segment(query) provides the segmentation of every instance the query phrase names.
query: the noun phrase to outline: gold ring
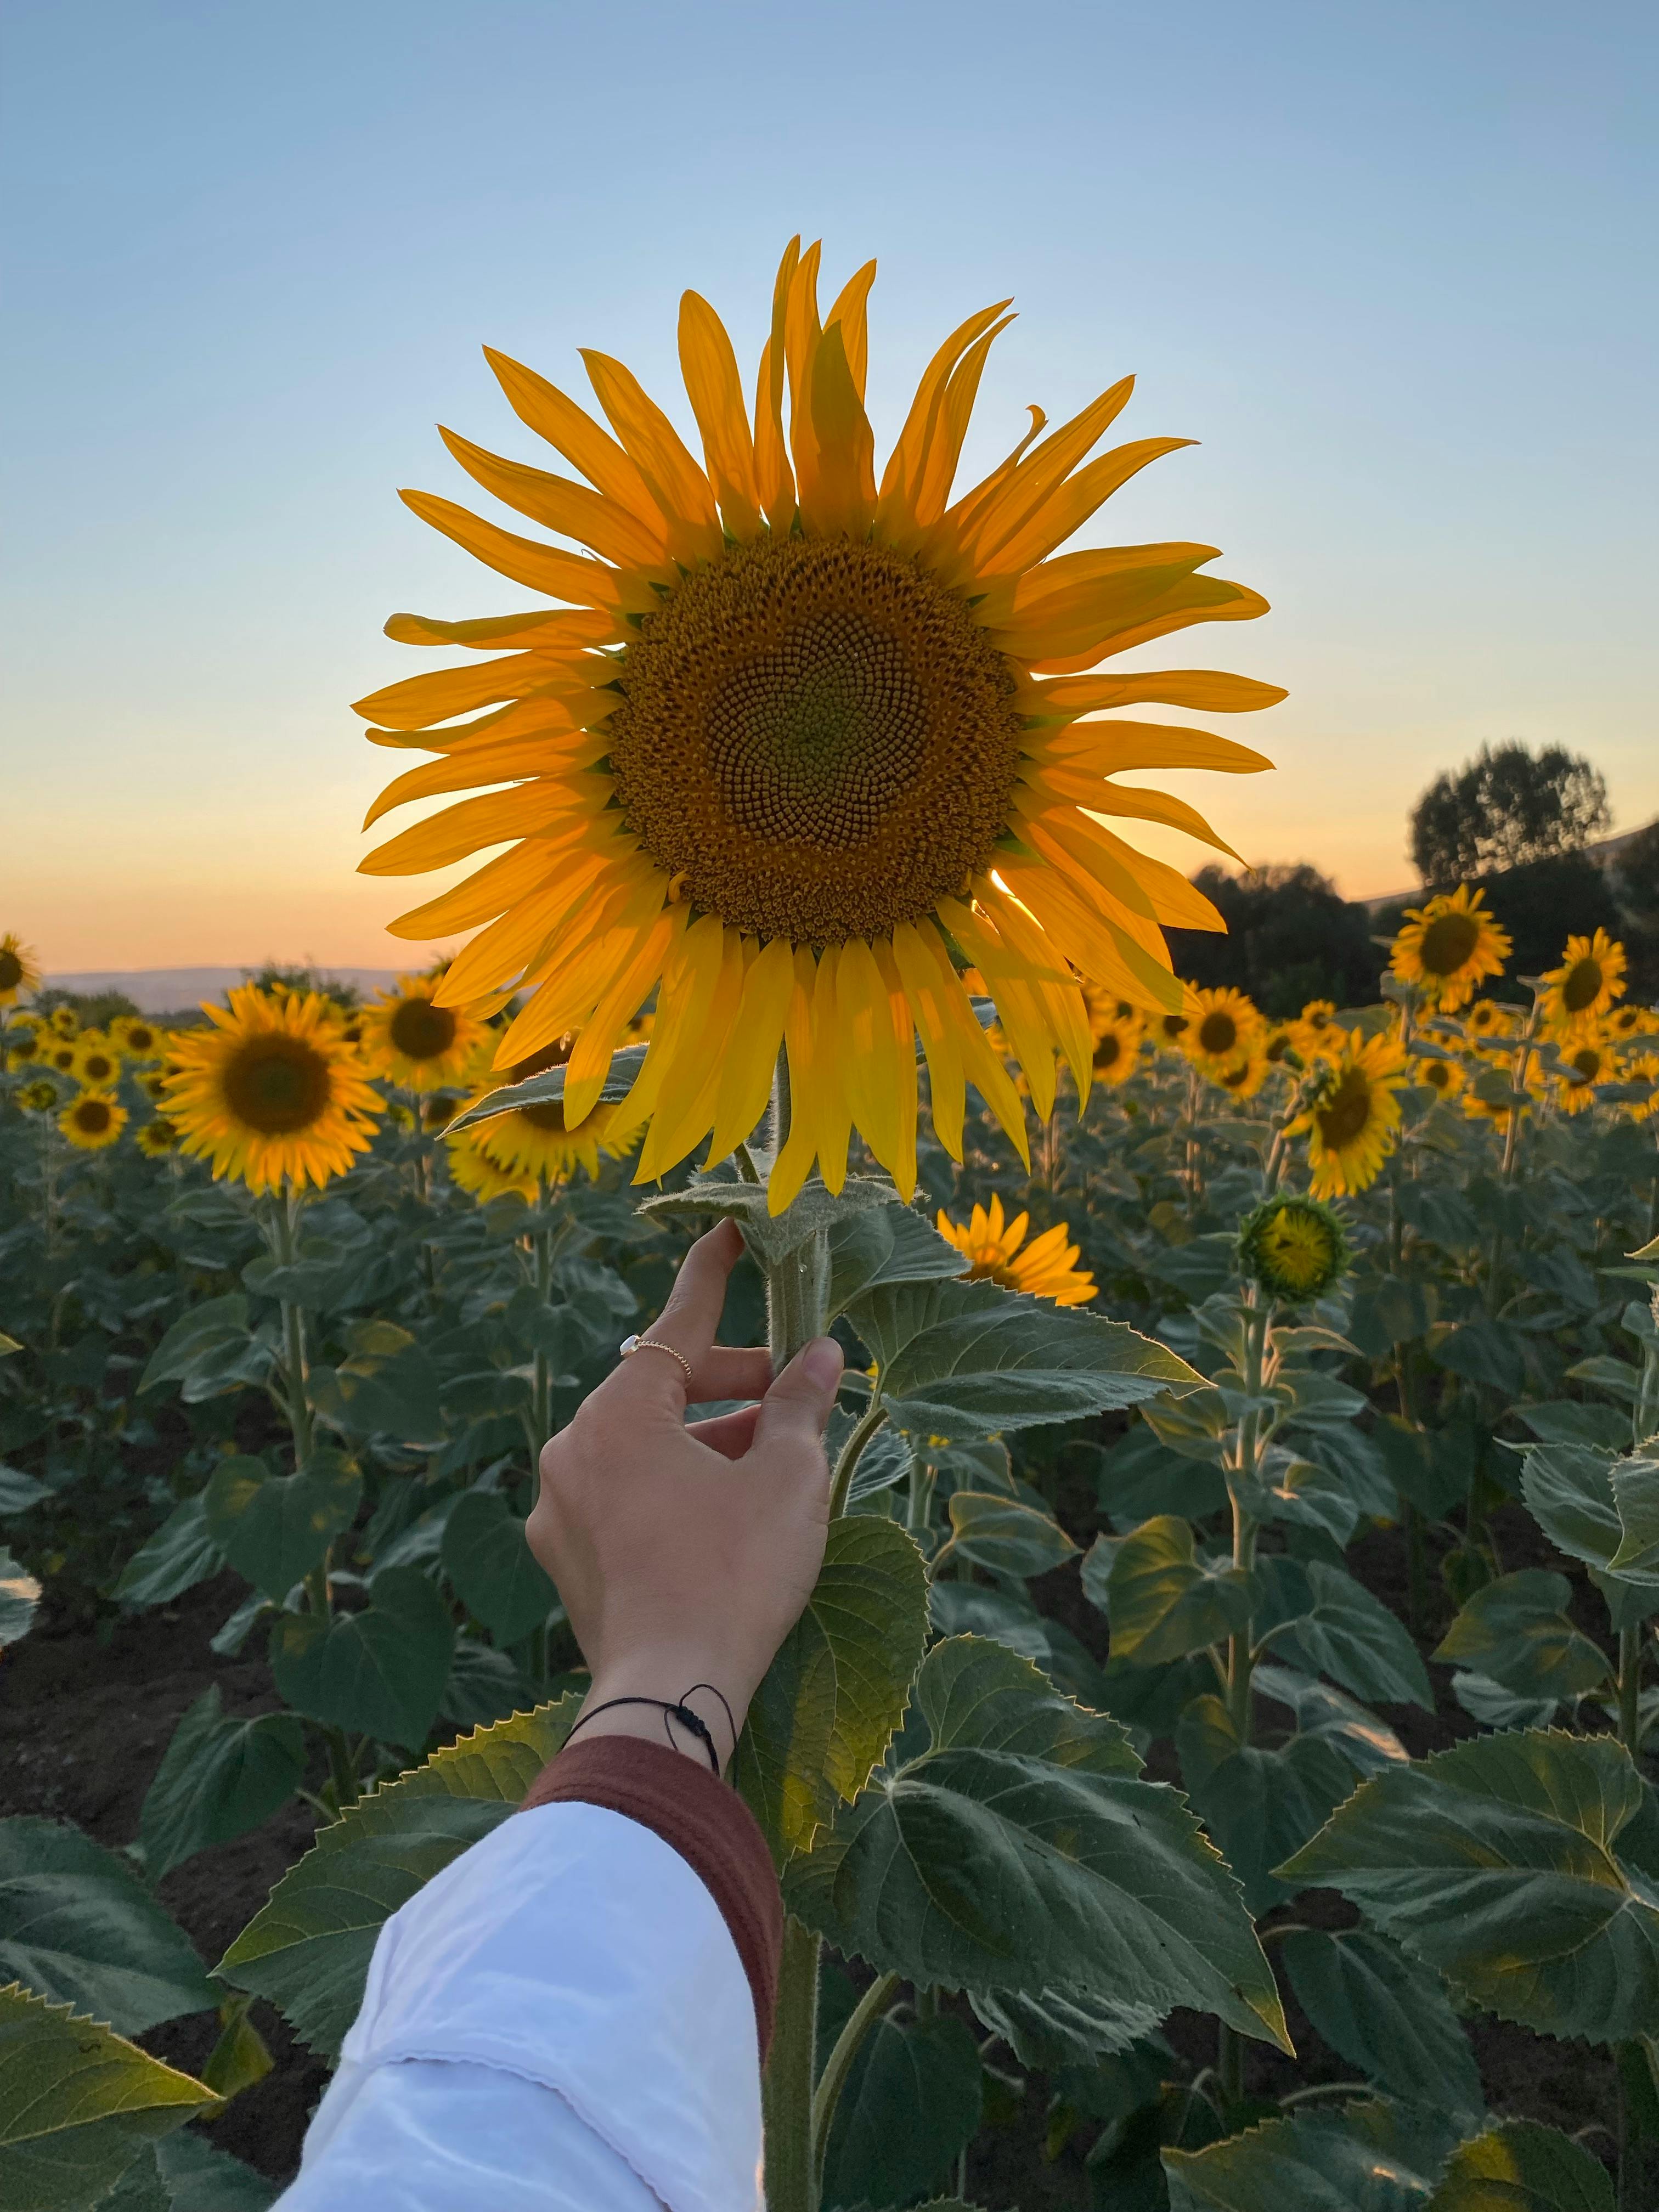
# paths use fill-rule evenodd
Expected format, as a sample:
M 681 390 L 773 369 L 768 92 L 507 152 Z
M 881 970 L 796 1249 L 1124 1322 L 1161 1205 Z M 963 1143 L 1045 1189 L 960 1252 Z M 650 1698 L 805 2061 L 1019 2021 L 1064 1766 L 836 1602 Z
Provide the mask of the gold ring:
M 621 1357 L 627 1358 L 642 1350 L 655 1350 L 665 1353 L 675 1359 L 684 1371 L 688 1390 L 692 1384 L 694 1371 L 690 1362 L 673 1346 L 648 1336 L 633 1334 L 623 1340 L 619 1347 Z

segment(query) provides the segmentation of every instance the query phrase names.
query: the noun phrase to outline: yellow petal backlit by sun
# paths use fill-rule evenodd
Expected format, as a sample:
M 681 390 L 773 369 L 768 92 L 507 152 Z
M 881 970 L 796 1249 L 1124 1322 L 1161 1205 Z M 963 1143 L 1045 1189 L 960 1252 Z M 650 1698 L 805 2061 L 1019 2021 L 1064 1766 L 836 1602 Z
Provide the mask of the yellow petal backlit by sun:
M 574 1036 L 562 1115 L 574 1139 L 595 1115 L 612 1054 L 654 993 L 653 1036 L 625 1112 L 643 1140 L 636 1175 L 657 1177 L 707 1141 L 722 1155 L 756 1126 L 781 1053 L 793 1107 L 769 1190 L 781 1207 L 813 1170 L 839 1189 L 854 1131 L 908 1196 L 915 1185 L 919 1046 L 940 1141 L 959 1156 L 969 1085 L 1024 1154 L 1024 1103 L 971 1007 L 962 972 L 980 970 L 1037 1112 L 1051 1110 L 1061 1061 L 1085 1097 L 1098 1042 L 1083 985 L 1152 1017 L 1187 1007 L 1163 932 L 1221 922 L 1185 878 L 1121 833 L 1144 820 L 1232 849 L 1185 799 L 1115 778 L 1166 768 L 1259 771 L 1262 755 L 1202 728 L 1103 717 L 1134 706 L 1231 714 L 1274 704 L 1277 687 L 1203 668 L 1103 673 L 1112 655 L 1200 621 L 1252 619 L 1266 602 L 1208 572 L 1214 549 L 1185 541 L 1063 550 L 1118 488 L 1186 440 L 1147 438 L 1093 453 L 1132 395 L 1127 378 L 1054 427 L 1041 410 L 982 482 L 954 483 L 990 345 L 1009 319 L 1005 301 L 964 319 L 929 362 L 890 455 L 878 465 L 867 409 L 869 263 L 819 310 L 819 247 L 792 241 L 777 273 L 769 334 L 751 385 L 710 302 L 686 292 L 678 330 L 690 426 L 683 432 L 617 359 L 584 350 L 592 410 L 499 352 L 488 362 L 541 455 L 518 460 L 444 431 L 452 458 L 512 514 L 569 543 L 551 545 L 425 493 L 404 493 L 411 509 L 491 568 L 554 604 L 460 623 L 402 613 L 386 627 L 403 643 L 462 649 L 460 664 L 390 684 L 359 703 L 374 741 L 436 757 L 393 780 L 369 817 L 427 799 L 448 802 L 370 855 L 366 872 L 415 875 L 481 855 L 471 875 L 392 925 L 415 940 L 475 931 L 431 994 L 432 1006 L 486 1014 L 522 999 L 495 1062 L 508 1070 Z

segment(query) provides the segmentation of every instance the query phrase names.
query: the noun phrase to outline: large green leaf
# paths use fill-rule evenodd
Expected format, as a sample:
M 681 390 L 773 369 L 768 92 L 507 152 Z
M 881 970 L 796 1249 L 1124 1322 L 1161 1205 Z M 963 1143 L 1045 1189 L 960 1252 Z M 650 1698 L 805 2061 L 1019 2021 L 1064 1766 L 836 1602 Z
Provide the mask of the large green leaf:
M 444 1432 L 438 1378 L 427 1358 L 418 1349 L 410 1349 L 389 1360 L 354 1362 L 337 1370 L 321 1368 L 313 1370 L 307 1384 L 315 1412 L 331 1426 L 352 1436 L 386 1435 L 411 1449 L 428 1448 L 442 1441 Z
M 1048 1510 L 1019 1498 L 974 1491 L 957 1490 L 949 1498 L 947 1510 L 953 1534 L 950 1549 L 994 1574 L 1024 1578 L 1039 1574 L 1063 1563 L 1075 1553 L 1077 1547 Z
M 884 1208 L 899 1199 L 896 1188 L 886 1176 L 848 1176 L 840 1193 L 831 1193 L 817 1176 L 811 1177 L 782 1214 L 770 1213 L 765 1180 L 755 1184 L 720 1175 L 697 1176 L 682 1190 L 665 1192 L 642 1201 L 640 1214 L 650 1219 L 700 1218 L 714 1216 L 738 1219 L 748 1246 L 763 1267 L 775 1265 L 855 1212 Z
M 1083 1565 L 1085 1594 L 1109 1616 L 1112 1658 L 1142 1666 L 1157 1666 L 1218 1644 L 1245 1627 L 1251 1614 L 1252 1596 L 1249 1577 L 1226 1560 L 1206 1561 L 1198 1555 L 1190 1524 L 1174 1516 L 1162 1514 L 1117 1541 L 1097 1538 Z
M 15 1467 L 0 1463 L 0 1515 L 10 1516 L 24 1512 L 48 1494 L 47 1486 L 34 1477 Z
M 1357 1774 L 1364 1776 L 1408 1760 L 1408 1754 L 1396 1735 L 1371 1711 L 1336 1688 L 1269 1661 L 1262 1661 L 1253 1670 L 1252 1683 L 1256 1696 L 1282 1705 L 1294 1714 L 1300 1734 L 1320 1736 L 1338 1750 Z
M 1574 1626 L 1565 1613 L 1572 1592 L 1565 1576 L 1534 1568 L 1506 1575 L 1479 1589 L 1459 1612 L 1433 1656 L 1439 1662 L 1465 1666 L 1496 1681 L 1518 1698 L 1569 1701 L 1582 1696 L 1608 1679 L 1609 1662 L 1597 1646 Z
M 1607 1564 L 1613 1571 L 1621 1575 L 1646 1576 L 1659 1574 L 1659 1462 L 1644 1457 L 1632 1457 L 1616 1463 L 1612 1471 L 1612 1486 L 1621 1530 L 1620 1545 Z
M 248 1297 L 240 1292 L 196 1304 L 168 1329 L 148 1363 L 137 1386 L 140 1395 L 168 1380 L 187 1384 L 199 1374 L 207 1372 L 227 1348 L 245 1348 L 250 1339 Z
M 1521 1482 L 1525 1503 L 1557 1548 L 1599 1571 L 1607 1570 L 1624 1536 L 1613 1491 L 1613 1454 L 1583 1444 L 1549 1443 L 1527 1449 Z M 1639 1579 L 1659 1585 L 1659 1571 L 1651 1571 Z
M 7 2212 L 81 2212 L 98 2203 L 150 2142 L 215 2106 L 216 2100 L 203 2084 L 167 2066 L 98 2021 L 14 1984 L 0 1990 L 0 2161 Z
M 1527 2120 L 1506 2120 L 1456 2147 L 1425 2212 L 1615 2212 L 1613 2184 L 1602 2163 L 1580 2144 L 1553 2129 Z
M 367 1734 L 386 1742 L 416 1749 L 423 1742 L 439 1709 L 448 1675 L 456 1632 L 448 1608 L 431 1582 L 414 1568 L 389 1568 L 370 1583 L 368 1607 L 355 1613 L 281 1613 L 271 1626 L 268 1655 L 277 1687 L 289 1704 L 325 1725 Z
M 198 2136 L 181 2130 L 150 2145 L 125 2172 L 113 2192 L 100 2201 L 97 2212 L 268 2212 L 282 2186 Z
M 942 2179 L 980 2126 L 983 2073 L 975 2036 L 966 2022 L 953 2014 L 938 2014 L 925 2020 L 878 2019 L 854 2060 L 836 2110 L 825 2157 L 823 2201 L 827 2207 L 908 2204 L 928 2185 Z
M 927 1633 L 927 1580 L 923 1559 L 913 1540 L 895 1523 L 873 1515 L 856 1515 L 831 1522 L 823 1570 L 808 1606 L 781 1649 L 752 1702 L 733 1766 L 733 1779 L 761 1822 L 780 1864 L 793 1851 L 811 1850 L 817 1830 L 860 1791 L 901 1722 Z
M 1353 1770 L 1339 1749 L 1322 1735 L 1295 1735 L 1278 1748 L 1242 1744 L 1222 1699 L 1207 1694 L 1192 1701 L 1182 1714 L 1175 1735 L 1183 1781 L 1205 1825 L 1244 1887 L 1246 1903 L 1257 1917 L 1292 1893 L 1270 1872 L 1319 1829 L 1353 1787 Z
M 1479 2113 L 1485 2106 L 1480 2073 L 1464 2028 L 1453 2010 L 1438 1975 L 1376 1934 L 1358 1928 L 1336 1935 L 1306 1928 L 1283 1938 L 1279 1953 L 1299 2002 L 1316 2032 L 1334 2051 L 1370 2078 L 1379 2089 L 1404 2100 L 1455 2113 Z
M 1273 2120 L 1193 2153 L 1165 2148 L 1162 2158 L 1168 2182 L 1170 2212 L 1425 2212 L 1432 2185 L 1455 2140 L 1455 2129 L 1433 2115 L 1376 2101 Z
M 19 1641 L 31 1629 L 41 1593 L 40 1582 L 15 1559 L 9 1548 L 0 1544 L 0 1650 Z
M 276 2002 L 301 2040 L 318 2051 L 332 2055 L 356 2015 L 375 1939 L 385 1920 L 469 1844 L 488 1833 L 518 1807 L 540 1771 L 562 1746 L 580 1706 L 576 1693 L 462 1738 L 350 1808 L 284 1876 L 216 1970 L 224 1979 Z
M 65 1824 L 29 1815 L 0 1820 L 0 1977 L 20 1981 L 45 1997 L 93 2012 L 125 2034 L 137 2034 L 171 2018 L 212 2008 L 219 2001 L 191 1945 L 125 1860 Z
M 1369 1779 L 1281 1872 L 1287 1879 L 1340 1889 L 1380 1928 L 1436 1969 L 1469 2002 L 1546 2033 L 1613 2043 L 1659 2029 L 1659 1808 L 1616 1741 L 1534 1730 L 1482 1737 Z
M 224 1715 L 220 1689 L 215 1683 L 191 1705 L 179 1720 L 144 1800 L 140 1819 L 140 1840 L 146 1869 L 153 1882 L 204 1848 L 232 1840 L 264 1820 L 291 1796 L 304 1778 L 306 1751 L 303 1728 L 295 1715 L 272 1712 L 238 1720 Z
M 198 1495 L 179 1504 L 151 1537 L 131 1555 L 115 1585 L 113 1595 L 122 1604 L 140 1608 L 164 1603 L 219 1571 L 225 1564 L 224 1554 L 207 1530 L 204 1498 Z
M 443 1569 L 467 1610 L 502 1644 L 515 1644 L 545 1620 L 558 1601 L 556 1589 L 529 1549 L 523 1523 L 496 1493 L 474 1490 L 459 1498 L 445 1524 L 441 1547 Z
M 1141 1401 L 1172 1387 L 1197 1389 L 1202 1379 L 1177 1356 L 1127 1327 L 981 1281 L 943 1280 L 880 1285 L 850 1301 L 847 1316 L 878 1358 L 879 1391 L 895 1425 L 910 1434 L 954 1441 L 1068 1419 Z
M 325 1557 L 334 1536 L 350 1525 L 361 1496 L 362 1480 L 355 1464 L 336 1450 L 319 1449 L 306 1471 L 278 1478 L 258 1458 L 237 1455 L 219 1462 L 203 1495 L 205 1531 L 236 1571 L 266 1595 L 279 1601 Z
M 919 1716 L 905 1741 L 926 1726 L 933 1745 L 895 1771 L 884 1771 L 811 1856 L 794 1863 L 786 1889 L 793 1911 L 843 1948 L 912 1981 L 991 1993 L 1123 1992 L 1132 2003 L 1165 2012 L 1180 2003 L 1212 2011 L 1247 2035 L 1285 2045 L 1278 1992 L 1232 1877 L 1179 1796 L 1165 1786 L 1130 1778 L 1123 1732 L 1102 1717 L 1081 1712 L 1007 1648 L 955 1638 L 930 1653 L 916 1684 Z
M 893 1203 L 836 1219 L 830 1230 L 830 1278 L 828 1311 L 830 1319 L 842 1313 L 854 1298 L 884 1284 L 959 1277 L 967 1272 L 969 1259 L 908 1205 Z
M 1309 1672 L 1326 1674 L 1362 1698 L 1418 1705 L 1432 1711 L 1433 1698 L 1424 1665 L 1406 1629 L 1389 1609 L 1341 1568 L 1317 1560 L 1304 1565 L 1285 1556 L 1260 1561 L 1257 1576 L 1267 1586 L 1272 1602 L 1267 1616 L 1274 1624 L 1273 1644 L 1276 1657 L 1299 1660 Z

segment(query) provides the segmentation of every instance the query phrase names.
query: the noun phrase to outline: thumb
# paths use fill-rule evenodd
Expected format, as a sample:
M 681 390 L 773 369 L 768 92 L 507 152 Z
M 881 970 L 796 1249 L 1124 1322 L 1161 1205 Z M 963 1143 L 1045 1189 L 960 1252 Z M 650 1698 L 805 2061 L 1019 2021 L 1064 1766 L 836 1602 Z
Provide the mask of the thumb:
M 751 1451 L 804 1445 L 819 1449 L 833 1407 L 844 1364 L 842 1348 L 832 1337 L 811 1339 L 775 1378 L 760 1404 Z

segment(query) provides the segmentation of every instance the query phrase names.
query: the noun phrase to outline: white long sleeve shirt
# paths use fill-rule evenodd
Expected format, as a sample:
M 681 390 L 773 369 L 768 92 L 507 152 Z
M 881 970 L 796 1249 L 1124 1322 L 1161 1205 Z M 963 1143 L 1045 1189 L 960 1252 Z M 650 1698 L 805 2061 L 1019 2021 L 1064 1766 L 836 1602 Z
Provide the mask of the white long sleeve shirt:
M 605 1738 L 562 1755 L 543 1778 L 564 1801 L 532 1804 L 459 1857 L 386 1922 L 374 1950 L 361 2010 L 306 2137 L 300 2174 L 279 2201 L 279 2212 L 759 2212 L 761 2184 L 760 2033 L 772 1999 L 757 1957 L 757 1921 L 781 1919 L 759 1832 L 732 1794 L 677 1753 L 634 1739 Z

